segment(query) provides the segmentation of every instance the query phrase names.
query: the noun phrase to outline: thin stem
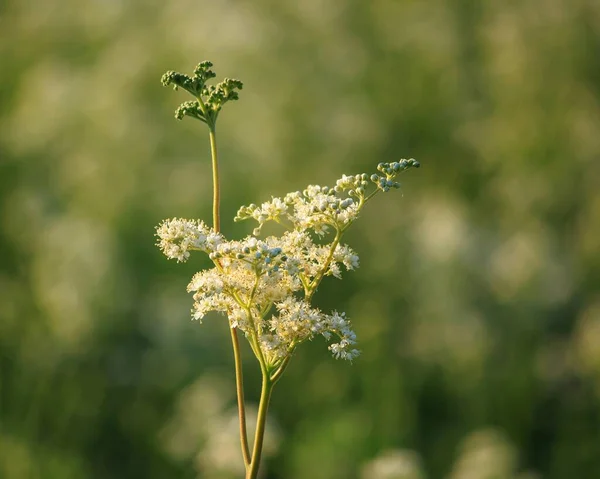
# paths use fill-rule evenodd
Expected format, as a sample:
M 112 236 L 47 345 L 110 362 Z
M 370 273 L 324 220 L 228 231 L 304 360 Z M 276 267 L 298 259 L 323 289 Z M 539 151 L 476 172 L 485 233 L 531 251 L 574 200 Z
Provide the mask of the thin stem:
M 220 232 L 220 193 L 219 176 L 218 157 L 215 127 L 209 129 L 209 133 L 212 161 L 213 183 L 213 227 L 216 232 Z
M 305 291 L 305 300 L 310 302 L 311 299 L 328 269 L 332 261 L 336 249 L 341 240 L 343 234 L 350 225 L 348 224 L 341 228 L 336 227 L 336 235 L 332 243 L 330 251 L 323 268 L 319 272 L 315 278 L 306 286 L 302 280 Z M 363 207 L 366 202 L 367 202 L 377 194 L 379 190 L 377 189 L 366 197 L 361 199 L 359 205 L 359 209 Z
M 237 328 L 230 328 L 231 337 L 234 355 L 236 382 L 236 388 L 238 408 L 240 436 L 241 445 L 244 462 L 247 467 L 250 463 L 250 454 L 247 437 L 246 420 L 244 395 L 242 366 L 239 342 L 237 331 Z
M 360 205 L 361 209 L 363 205 L 377 194 L 380 191 L 377 187 L 375 190 L 366 197 L 362 199 L 361 200 Z
M 292 351 L 289 351 L 288 354 L 276 371 L 272 376 L 271 374 L 271 379 L 274 385 L 277 381 L 278 381 L 285 370 L 291 358 Z
M 250 334 L 250 339 L 254 342 L 255 346 L 255 354 L 258 361 L 260 365 L 261 371 L 265 374 L 267 370 L 267 363 L 265 359 L 264 354 L 260 345 L 259 328 L 253 318 L 250 308 L 246 307 L 247 314 L 252 327 L 252 334 Z
M 342 236 L 342 232 L 338 229 L 336 231 L 336 235 L 332 243 L 329 254 L 323 267 L 309 285 L 309 290 L 308 294 L 305 294 L 305 300 L 309 302 L 324 276 L 328 269 L 333 259 L 334 254 L 337 247 L 340 242 Z
M 238 407 L 240 437 L 242 453 L 245 466 L 248 467 L 250 463 L 250 454 L 247 435 L 245 405 L 244 396 L 242 363 L 237 328 L 230 328 L 231 337 L 234 356 L 236 383 L 236 388 Z M 209 127 L 209 133 L 212 161 L 213 183 L 213 227 L 216 232 L 220 232 L 220 191 L 219 178 L 218 157 L 215 126 L 213 125 Z
M 259 469 L 263 443 L 264 437 L 267 414 L 270 398 L 274 384 L 267 371 L 263 370 L 262 386 L 256 428 L 255 438 L 254 442 L 251 462 L 246 474 L 246 479 L 256 479 Z

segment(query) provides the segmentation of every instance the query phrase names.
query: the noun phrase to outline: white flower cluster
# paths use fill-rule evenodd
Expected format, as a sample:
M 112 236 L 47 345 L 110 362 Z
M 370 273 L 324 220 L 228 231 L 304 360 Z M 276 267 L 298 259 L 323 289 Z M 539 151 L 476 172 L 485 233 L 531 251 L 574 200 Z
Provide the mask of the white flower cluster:
M 400 184 L 394 180 L 398 174 L 412 167 L 419 167 L 419 163 L 413 159 L 408 160 L 404 159 L 399 162 L 387 163 L 380 163 L 377 168 L 383 175 L 374 174 L 370 176 L 364 173 L 352 176 L 343 175 L 336 183 L 335 187 L 331 188 L 326 186 L 310 185 L 302 192 L 289 193 L 283 198 L 274 197 L 261 205 L 251 204 L 240 208 L 235 218 L 236 221 L 252 218 L 260 224 L 253 233 L 257 236 L 266 221 L 275 221 L 296 230 L 303 231 L 309 228 L 322 237 L 331 226 L 337 231 L 344 231 L 357 217 L 364 204 L 372 195 L 367 195 L 367 190 L 371 184 L 375 185 L 378 191 L 386 192 L 393 188 L 399 188 Z
M 176 259 L 180 262 L 185 262 L 190 256 L 189 250 L 198 250 L 207 252 L 211 251 L 224 240 L 223 236 L 210 229 L 203 221 L 197 220 L 198 221 L 174 218 L 175 219 L 165 220 L 157 227 L 158 245 L 162 252 L 170 259 Z
M 328 340 L 334 335 L 339 338 L 339 342 L 330 345 L 329 349 L 336 358 L 351 360 L 359 355 L 359 351 L 352 346 L 356 343 L 356 336 L 344 314 L 335 312 L 331 315 L 327 315 L 315 308 L 311 308 L 309 304 L 292 296 L 290 296 L 276 304 L 277 313 L 267 323 L 267 327 L 260 337 L 262 348 L 267 357 L 268 361 L 275 363 L 284 358 L 290 353 L 296 345 L 317 335 L 322 335 Z
M 235 220 L 254 218 L 259 224 L 253 235 L 239 241 L 229 241 L 201 221 L 178 219 L 165 220 L 157 227 L 158 245 L 166 257 L 186 261 L 193 249 L 206 252 L 215 264 L 215 268 L 197 273 L 188 285 L 188 291 L 194 293 L 193 318 L 200 320 L 210 311 L 219 311 L 227 315 L 231 326 L 243 330 L 256 356 L 264 359 L 269 367 L 277 367 L 291 355 L 297 345 L 318 335 L 323 335 L 328 341 L 334 337 L 339 340 L 328 347 L 335 357 L 351 360 L 359 354 L 355 348 L 356 338 L 344 313 L 325 314 L 309 304 L 323 277 L 330 275 L 341 279 L 342 265 L 349 271 L 359 267 L 359 257 L 349 246 L 339 243 L 343 233 L 358 216 L 365 203 L 377 192 L 399 187 L 393 179 L 398 172 L 419 165 L 413 159 L 399 162 L 379 164 L 378 169 L 383 175 L 369 175 L 342 176 L 333 188 L 310 185 L 302 192 L 291 193 L 282 198 L 273 198 L 259 206 L 253 204 L 240 209 Z M 279 237 L 256 238 L 263 224 L 268 221 L 274 221 L 288 227 L 287 231 Z M 335 230 L 335 237 L 326 244 L 315 243 L 311 231 L 323 239 L 329 228 Z M 367 186 L 375 184 L 375 190 L 367 195 Z
M 274 221 L 288 226 L 292 229 L 299 231 L 311 229 L 320 236 L 325 235 L 329 227 L 342 230 L 356 219 L 362 204 L 361 197 L 352 189 L 354 198 L 348 196 L 343 198 L 336 194 L 336 189 L 325 186 L 310 185 L 302 192 L 295 192 L 287 194 L 283 199 L 275 197 L 259 206 L 253 204 L 241 207 L 235 219 L 237 221 L 252 218 L 258 222 L 259 226 L 255 229 L 254 234 L 259 234 L 262 226 L 268 221 Z M 367 179 L 357 174 L 357 183 L 368 183 Z
M 311 309 L 307 302 L 296 299 L 296 293 L 303 290 L 305 294 L 316 288 L 316 280 L 324 275 L 341 276 L 341 265 L 350 270 L 357 268 L 360 262 L 357 255 L 348 245 L 319 245 L 314 243 L 307 232 L 287 231 L 280 237 L 271 236 L 261 240 L 251 235 L 241 241 L 228 241 L 199 221 L 174 219 L 165 221 L 158 227 L 159 245 L 167 257 L 183 261 L 188 257 L 190 249 L 206 251 L 215 264 L 214 268 L 199 272 L 193 277 L 187 289 L 194 294 L 193 318 L 200 320 L 210 311 L 218 311 L 227 314 L 231 326 L 241 329 L 252 342 L 254 338 L 271 365 L 279 363 L 300 343 L 319 334 L 329 339 L 334 335 L 341 339 L 330 347 L 335 357 L 351 359 L 359 353 L 351 347 L 355 342 L 355 336 L 343 315 L 328 316 L 315 309 Z M 278 313 L 268 317 L 274 306 Z

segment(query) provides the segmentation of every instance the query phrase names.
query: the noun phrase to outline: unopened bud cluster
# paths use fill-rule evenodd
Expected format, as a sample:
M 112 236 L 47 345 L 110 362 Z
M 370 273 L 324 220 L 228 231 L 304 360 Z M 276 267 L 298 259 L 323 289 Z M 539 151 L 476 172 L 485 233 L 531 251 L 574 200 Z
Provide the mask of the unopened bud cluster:
M 412 159 L 403 159 L 398 162 L 386 163 L 379 163 L 377 167 L 378 170 L 386 176 L 382 176 L 375 174 L 371 175 L 371 181 L 377 185 L 383 192 L 387 192 L 392 188 L 399 189 L 401 185 L 398 182 L 394 181 L 395 176 L 400 172 L 412 167 L 419 168 L 420 164 L 419 162 L 411 158 Z

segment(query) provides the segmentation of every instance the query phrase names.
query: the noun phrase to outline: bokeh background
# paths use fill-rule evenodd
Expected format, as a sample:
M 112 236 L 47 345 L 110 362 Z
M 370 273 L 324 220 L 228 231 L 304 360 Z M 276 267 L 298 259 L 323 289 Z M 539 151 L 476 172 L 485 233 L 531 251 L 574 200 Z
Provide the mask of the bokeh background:
M 199 60 L 212 59 L 218 75 L 243 79 L 241 101 L 226 106 L 218 124 L 223 180 L 223 231 L 232 238 L 249 234 L 253 225 L 230 222 L 239 206 L 314 184 L 330 184 L 343 173 L 373 172 L 376 163 L 414 156 L 424 166 L 403 176 L 403 194 L 379 195 L 346 238 L 361 256 L 361 270 L 324 283 L 315 301 L 320 308 L 345 310 L 354 321 L 363 354 L 353 365 L 331 359 L 322 340 L 301 347 L 273 396 L 263 479 L 583 479 L 600 477 L 600 3 L 595 0 L 329 0 L 277 1 L 3 0 L 0 5 L 0 477 L 6 479 L 241 478 L 229 337 L 223 318 L 212 315 L 201 325 L 190 320 L 191 297 L 184 290 L 191 275 L 208 264 L 200 256 L 183 265 L 165 260 L 154 245 L 154 225 L 172 216 L 210 219 L 211 186 L 207 135 L 200 122 L 174 120 L 173 111 L 186 96 L 159 86 L 165 70 L 190 71 Z M 245 349 L 247 396 L 252 414 L 259 394 L 259 373 Z

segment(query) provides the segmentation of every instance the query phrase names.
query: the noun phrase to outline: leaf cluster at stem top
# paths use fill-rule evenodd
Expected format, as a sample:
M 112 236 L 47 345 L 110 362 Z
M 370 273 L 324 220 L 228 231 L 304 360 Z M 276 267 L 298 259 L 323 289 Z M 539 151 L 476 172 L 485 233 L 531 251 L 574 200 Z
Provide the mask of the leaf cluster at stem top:
M 175 117 L 180 120 L 186 115 L 206 123 L 213 130 L 219 113 L 225 103 L 239 99 L 238 90 L 243 89 L 243 83 L 239 80 L 227 78 L 215 85 L 208 85 L 207 81 L 217 76 L 210 68 L 214 65 L 208 61 L 203 61 L 196 66 L 191 77 L 185 74 L 173 71 L 166 72 L 161 79 L 162 86 L 172 86 L 176 90 L 181 87 L 193 96 L 196 100 L 183 102 L 176 110 Z

